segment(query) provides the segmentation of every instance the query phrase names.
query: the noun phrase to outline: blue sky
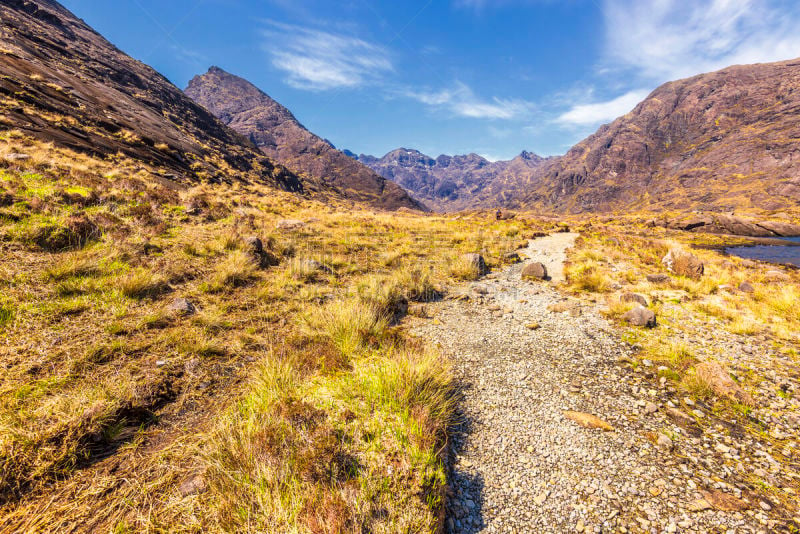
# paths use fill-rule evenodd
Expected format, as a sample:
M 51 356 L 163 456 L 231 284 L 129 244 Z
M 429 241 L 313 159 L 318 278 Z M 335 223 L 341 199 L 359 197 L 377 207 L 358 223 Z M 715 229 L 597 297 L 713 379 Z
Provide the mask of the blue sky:
M 339 0 L 62 0 L 63 4 L 129 54 L 153 66 L 182 89 L 191 77 L 214 64 L 249 80 L 291 110 L 306 127 L 342 148 L 379 156 L 396 147 L 416 148 L 430 155 L 476 152 L 492 159 L 509 159 L 524 149 L 544 155 L 560 154 L 600 126 L 629 111 L 660 83 L 736 64 L 788 59 L 800 56 L 800 2 L 788 0 Z

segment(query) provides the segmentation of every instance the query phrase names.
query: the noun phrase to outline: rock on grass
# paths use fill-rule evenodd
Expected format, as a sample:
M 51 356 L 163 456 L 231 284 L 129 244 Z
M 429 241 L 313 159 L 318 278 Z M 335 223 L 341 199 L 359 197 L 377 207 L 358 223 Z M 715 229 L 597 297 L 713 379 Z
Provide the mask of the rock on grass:
M 656 326 L 656 316 L 654 312 L 640 305 L 625 313 L 622 317 L 625 321 L 634 326 L 637 326 L 651 328 Z

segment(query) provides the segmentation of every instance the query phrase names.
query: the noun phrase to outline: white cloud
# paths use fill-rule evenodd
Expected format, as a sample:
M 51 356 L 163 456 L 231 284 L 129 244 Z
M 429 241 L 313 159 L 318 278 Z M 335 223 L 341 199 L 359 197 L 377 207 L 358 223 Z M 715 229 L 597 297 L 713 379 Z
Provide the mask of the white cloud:
M 607 101 L 575 105 L 570 109 L 562 114 L 557 118 L 557 122 L 564 125 L 583 126 L 595 125 L 611 121 L 616 118 L 629 112 L 642 100 L 649 94 L 649 90 L 634 90 L 613 99 Z
M 269 22 L 269 28 L 263 32 L 267 40 L 265 48 L 272 58 L 272 65 L 288 74 L 287 83 L 298 89 L 317 90 L 326 90 L 340 88 L 353 88 L 375 82 L 384 74 L 394 69 L 388 53 L 384 48 L 355 37 L 337 34 L 299 26 Z
M 457 116 L 469 118 L 513 120 L 522 118 L 530 114 L 533 107 L 531 103 L 517 99 L 505 99 L 494 97 L 488 100 L 479 99 L 470 88 L 462 82 L 456 82 L 453 88 L 436 91 L 426 91 L 406 90 L 402 95 L 416 100 L 432 107 L 442 108 Z
M 800 10 L 795 0 L 657 0 L 646 2 L 638 0 L 604 0 L 604 10 L 606 38 L 606 61 L 612 70 L 632 70 L 635 76 L 658 83 L 720 69 L 728 65 L 775 61 L 800 56 Z

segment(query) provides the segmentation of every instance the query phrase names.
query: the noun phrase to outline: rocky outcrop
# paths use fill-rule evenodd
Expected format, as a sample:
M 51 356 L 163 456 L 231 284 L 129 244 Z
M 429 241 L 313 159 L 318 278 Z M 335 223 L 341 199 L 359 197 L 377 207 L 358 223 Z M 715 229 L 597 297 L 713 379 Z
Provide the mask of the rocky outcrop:
M 223 124 L 202 107 L 194 103 L 158 72 L 125 54 L 56 2 L 47 0 L 8 0 L 0 3 L 0 72 L 0 131 L 13 128 L 38 139 L 80 152 L 103 156 L 121 154 L 162 169 L 167 181 L 226 180 L 259 180 L 290 190 L 299 191 L 305 188 L 302 180 L 260 153 L 253 144 Z
M 425 209 L 420 203 L 411 198 L 405 190 L 338 150 L 329 142 L 308 131 L 288 110 L 252 84 L 217 67 L 211 67 L 207 73 L 193 78 L 185 91 L 187 95 L 210 111 L 223 122 L 249 139 L 267 155 L 296 172 L 304 174 L 324 183 L 330 183 L 343 197 L 388 209 L 406 208 Z
M 679 218 L 652 220 L 655 225 L 673 229 L 677 229 L 686 231 L 736 235 L 752 237 L 787 237 L 800 236 L 800 225 L 785 221 L 767 220 L 761 220 L 748 217 L 720 214 L 702 214 Z

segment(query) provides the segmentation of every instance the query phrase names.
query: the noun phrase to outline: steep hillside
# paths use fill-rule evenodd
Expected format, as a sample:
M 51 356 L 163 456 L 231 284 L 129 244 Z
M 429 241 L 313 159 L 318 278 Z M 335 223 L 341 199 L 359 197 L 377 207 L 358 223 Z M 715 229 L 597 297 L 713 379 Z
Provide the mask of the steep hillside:
M 264 181 L 295 192 L 305 188 L 297 176 L 263 156 L 250 142 L 222 124 L 207 111 L 193 102 L 155 70 L 129 57 L 56 2 L 45 0 L 6 0 L 0 4 L 1 33 L 0 40 L 0 130 L 14 129 L 26 135 L 83 153 L 112 158 L 120 154 L 163 169 L 168 178 L 179 181 L 235 179 Z M 325 189 L 309 183 L 307 189 Z
M 660 210 L 686 210 L 700 208 L 718 211 L 763 209 L 771 210 L 797 206 L 800 190 L 800 60 L 733 67 L 665 84 L 654 91 L 630 113 L 605 126 L 570 150 L 567 154 L 544 165 L 534 187 L 516 203 L 523 206 L 574 212 L 647 209 Z
M 524 152 L 512 160 L 492 162 L 476 154 L 450 156 L 441 155 L 435 159 L 416 150 L 401 148 L 390 152 L 381 158 L 361 154 L 357 159 L 386 178 L 393 180 L 410 191 L 425 204 L 439 211 L 447 211 L 471 208 L 508 205 L 521 195 L 525 194 L 530 182 L 545 159 L 532 153 Z
M 211 67 L 207 73 L 193 78 L 185 91 L 187 95 L 206 108 L 235 130 L 246 136 L 266 154 L 279 162 L 296 171 L 331 184 L 348 198 L 369 203 L 375 206 L 391 209 L 402 207 L 417 209 L 421 207 L 406 191 L 339 151 L 327 141 L 310 132 L 298 122 L 291 112 L 246 80 L 228 73 L 217 67 Z

